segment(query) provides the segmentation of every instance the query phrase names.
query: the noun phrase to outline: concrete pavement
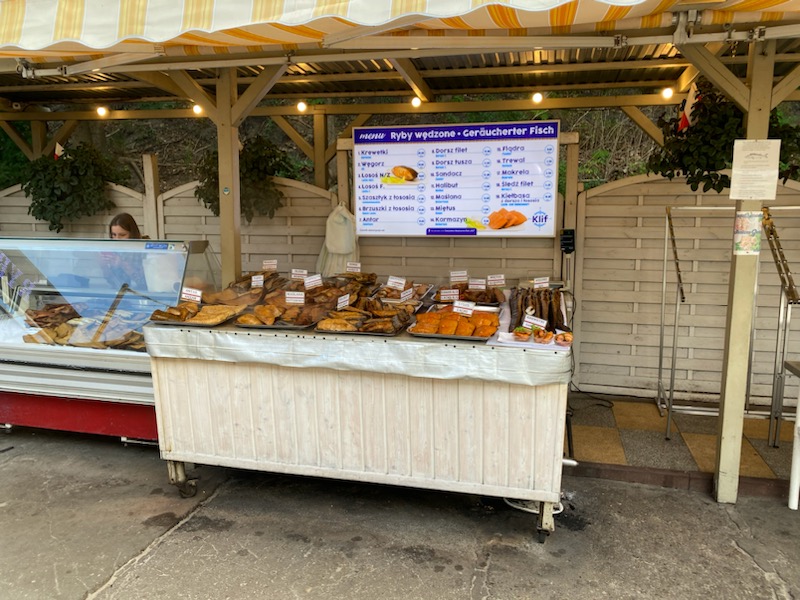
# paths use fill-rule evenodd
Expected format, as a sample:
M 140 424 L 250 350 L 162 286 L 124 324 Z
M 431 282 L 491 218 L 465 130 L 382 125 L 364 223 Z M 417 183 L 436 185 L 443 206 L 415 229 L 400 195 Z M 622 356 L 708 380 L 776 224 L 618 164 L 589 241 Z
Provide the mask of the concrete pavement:
M 587 478 L 564 478 L 565 511 L 556 518 L 556 530 L 543 545 L 536 542 L 535 516 L 508 507 L 503 500 L 199 466 L 194 473 L 200 477 L 197 497 L 183 500 L 168 482 L 166 468 L 155 447 L 125 446 L 119 440 L 16 428 L 0 440 L 0 598 L 7 600 L 307 599 L 390 600 L 476 600 L 636 598 L 800 599 L 800 515 L 775 498 L 742 497 L 736 505 L 718 505 L 706 494 Z

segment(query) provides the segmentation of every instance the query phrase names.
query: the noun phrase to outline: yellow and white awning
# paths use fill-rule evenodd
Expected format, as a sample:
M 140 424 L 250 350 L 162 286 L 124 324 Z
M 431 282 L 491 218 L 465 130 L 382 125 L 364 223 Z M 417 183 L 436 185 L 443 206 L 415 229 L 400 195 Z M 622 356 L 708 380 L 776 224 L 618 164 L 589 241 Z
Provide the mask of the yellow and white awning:
M 179 54 L 223 53 L 232 48 L 260 51 L 321 47 L 357 47 L 365 29 L 369 35 L 406 37 L 410 48 L 414 37 L 560 35 L 667 28 L 673 24 L 673 14 L 686 9 L 673 0 L 249 0 L 0 0 L 0 56 L 97 55 L 124 52 Z M 705 6 L 699 25 L 714 25 L 742 23 L 800 23 L 800 0 L 701 0 L 690 7 Z

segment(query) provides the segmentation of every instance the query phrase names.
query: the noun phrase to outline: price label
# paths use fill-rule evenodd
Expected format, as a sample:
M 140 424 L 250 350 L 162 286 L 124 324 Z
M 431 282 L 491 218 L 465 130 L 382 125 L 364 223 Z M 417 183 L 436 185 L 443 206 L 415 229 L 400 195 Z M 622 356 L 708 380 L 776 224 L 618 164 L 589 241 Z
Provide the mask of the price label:
M 539 318 L 531 314 L 527 314 L 523 321 L 522 326 L 529 329 L 545 329 L 547 325 L 548 321 L 545 319 Z
M 308 271 L 304 269 L 291 269 L 291 280 L 304 280 L 308 275 Z
M 411 287 L 401 292 L 400 297 L 401 301 L 407 301 L 411 299 L 414 295 L 414 289 L 415 288 Z
M 251 288 L 263 288 L 264 284 L 264 275 L 255 275 L 251 277 Z
M 390 276 L 387 282 L 386 287 L 399 290 L 401 291 L 404 290 L 406 283 L 406 279 L 401 277 Z
M 285 293 L 285 300 L 287 304 L 305 304 L 305 292 L 287 291 Z
M 182 300 L 200 303 L 202 300 L 202 291 L 198 289 L 188 287 L 184 287 L 181 292 L 180 299 Z
M 487 278 L 487 287 L 505 287 L 505 274 L 496 274 L 494 275 L 489 275 Z
M 359 262 L 347 262 L 346 268 L 346 272 L 361 272 L 361 263 Z
M 533 283 L 533 288 L 536 289 L 545 288 L 549 287 L 549 281 L 550 281 L 549 277 L 537 277 L 539 278 L 534 278 Z
M 486 290 L 487 286 L 487 282 L 486 279 L 470 278 L 468 285 L 468 289 L 473 290 Z
M 441 289 L 440 292 L 440 299 L 443 301 L 455 301 L 459 300 L 460 296 L 460 291 L 457 289 Z
M 350 296 L 349 294 L 345 294 L 337 298 L 337 310 L 340 310 L 348 306 L 349 306 L 350 300 Z
M 468 316 L 472 316 L 475 308 L 475 302 L 467 301 L 455 301 L 453 305 L 453 312 L 454 312 Z
M 458 283 L 467 282 L 469 278 L 467 271 L 450 271 L 450 283 Z
M 304 286 L 306 290 L 309 290 L 322 285 L 322 278 L 321 274 L 316 274 L 304 278 Z
M 278 263 L 277 259 L 262 260 L 262 270 L 268 272 L 277 272 L 278 269 L 277 264 Z

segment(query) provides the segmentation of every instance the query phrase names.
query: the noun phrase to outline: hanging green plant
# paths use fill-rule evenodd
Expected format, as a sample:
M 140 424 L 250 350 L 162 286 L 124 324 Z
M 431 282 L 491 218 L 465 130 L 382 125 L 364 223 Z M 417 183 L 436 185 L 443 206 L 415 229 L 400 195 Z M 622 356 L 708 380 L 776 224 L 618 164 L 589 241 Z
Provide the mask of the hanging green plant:
M 239 155 L 240 181 L 240 210 L 249 224 L 256 214 L 272 218 L 276 210 L 283 205 L 284 196 L 274 183 L 273 177 L 281 177 L 299 179 L 301 168 L 293 159 L 274 144 L 263 138 L 256 137 L 245 141 Z M 218 217 L 220 213 L 218 158 L 218 151 L 209 151 L 202 156 L 197 167 L 197 177 L 200 183 L 195 190 L 195 196 Z
M 718 192 L 730 187 L 730 177 L 720 171 L 730 168 L 732 163 L 734 141 L 745 137 L 743 112 L 708 82 L 700 79 L 697 84 L 698 97 L 692 108 L 693 124 L 679 132 L 680 115 L 669 119 L 660 116 L 657 122 L 664 135 L 664 145 L 649 158 L 647 166 L 649 171 L 671 179 L 683 175 L 694 192 L 702 185 L 703 192 L 713 189 Z M 800 170 L 800 128 L 785 121 L 777 110 L 771 111 L 768 138 L 781 140 L 779 176 L 785 183 L 787 179 L 796 179 Z
M 52 156 L 43 156 L 27 165 L 23 177 L 22 188 L 26 196 L 32 199 L 27 213 L 40 220 L 49 222 L 49 230 L 60 232 L 66 223 L 90 216 L 115 208 L 113 201 L 106 194 L 106 183 L 126 183 L 129 174 L 126 169 L 115 164 L 112 160 L 90 145 L 82 144 L 74 148 L 67 148 L 56 161 Z

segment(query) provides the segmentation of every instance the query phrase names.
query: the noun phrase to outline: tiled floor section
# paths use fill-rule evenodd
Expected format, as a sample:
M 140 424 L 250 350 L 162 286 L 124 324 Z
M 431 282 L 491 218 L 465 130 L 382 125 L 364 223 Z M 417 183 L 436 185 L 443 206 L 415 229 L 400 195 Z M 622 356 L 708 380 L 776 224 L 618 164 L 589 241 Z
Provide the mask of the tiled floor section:
M 662 416 L 653 400 L 624 399 L 573 393 L 570 397 L 570 405 L 573 411 L 572 419 L 574 458 L 579 462 L 690 472 L 714 473 L 717 439 L 717 417 L 673 412 L 670 439 L 666 439 L 666 415 Z M 767 444 L 769 424 L 768 419 L 746 418 L 744 422 L 740 471 L 742 477 L 789 480 L 794 422 L 784 420 L 781 427 L 779 448 Z

